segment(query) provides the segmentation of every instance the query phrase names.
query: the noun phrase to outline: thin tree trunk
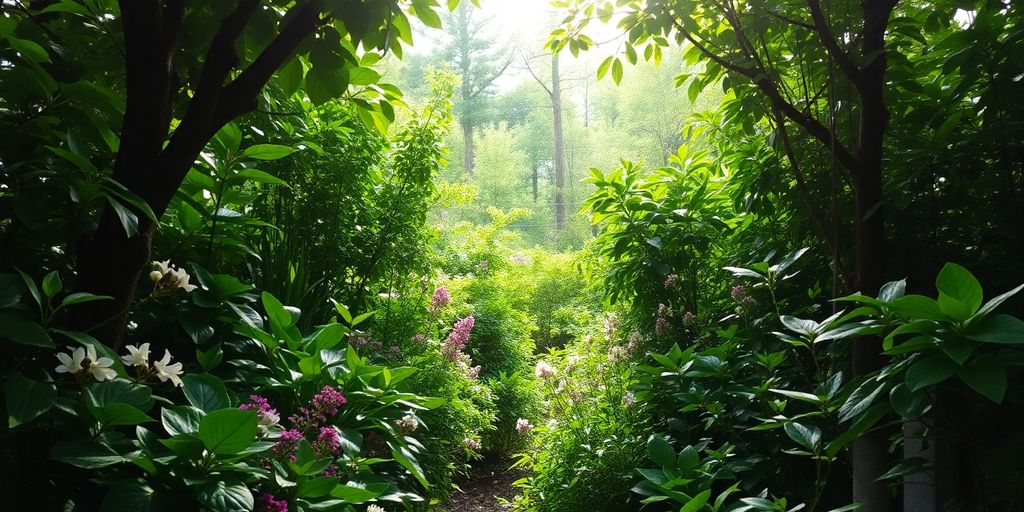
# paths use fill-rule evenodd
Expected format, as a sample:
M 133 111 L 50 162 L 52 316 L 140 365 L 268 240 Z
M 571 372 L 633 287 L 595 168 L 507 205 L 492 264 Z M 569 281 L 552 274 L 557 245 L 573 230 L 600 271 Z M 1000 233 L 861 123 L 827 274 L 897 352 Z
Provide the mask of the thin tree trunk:
M 469 119 L 464 117 L 460 122 L 462 127 L 464 143 L 464 170 L 468 176 L 472 176 L 473 174 L 475 155 L 475 151 L 473 135 L 473 126 Z M 468 112 L 464 114 L 468 116 Z
M 565 207 L 563 193 L 565 177 L 565 150 L 560 92 L 559 61 L 558 53 L 553 53 L 551 66 L 552 76 L 551 96 L 553 112 L 554 164 L 555 182 L 554 204 L 555 208 L 555 224 L 556 230 L 562 230 L 565 225 Z

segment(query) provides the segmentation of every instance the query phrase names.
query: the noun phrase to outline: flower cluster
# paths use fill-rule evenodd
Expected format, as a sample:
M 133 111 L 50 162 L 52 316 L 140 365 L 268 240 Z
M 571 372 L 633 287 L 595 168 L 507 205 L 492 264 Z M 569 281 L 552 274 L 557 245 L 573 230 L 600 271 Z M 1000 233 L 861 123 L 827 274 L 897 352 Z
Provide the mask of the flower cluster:
M 398 430 L 404 433 L 410 433 L 414 431 L 419 427 L 419 423 L 416 417 L 411 414 L 408 414 L 397 420 L 394 420 L 394 423 Z
M 427 337 L 425 335 L 421 334 L 417 334 L 413 336 L 411 336 L 409 341 L 415 343 L 423 343 L 427 341 Z
M 272 493 L 263 493 L 259 496 L 258 503 L 258 511 L 263 512 L 288 512 L 288 504 L 286 500 L 282 499 L 277 499 Z
M 97 357 L 96 348 L 90 345 L 85 348 L 76 348 L 66 353 L 58 353 L 55 357 L 62 363 L 55 368 L 56 373 L 64 373 L 81 377 L 91 377 L 98 381 L 111 380 L 117 377 L 117 373 L 111 367 L 115 361 L 106 357 Z
M 511 262 L 518 264 L 526 264 L 530 263 L 530 258 L 525 255 L 521 253 L 518 253 L 511 258 Z
M 671 325 L 668 319 L 671 315 L 671 310 L 664 304 L 659 304 L 655 325 L 655 332 L 657 336 L 662 336 L 668 333 L 671 329 Z
M 449 291 L 443 286 L 439 286 L 435 290 L 431 300 L 431 304 L 429 308 L 430 313 L 434 315 L 438 314 L 443 308 L 450 304 L 451 298 Z
M 479 269 L 482 270 L 487 270 L 489 267 L 489 262 L 486 260 L 484 260 L 479 263 Z
M 331 417 L 337 414 L 339 407 L 347 402 L 343 394 L 333 387 L 329 386 L 324 386 L 321 391 L 312 398 L 308 407 L 299 407 L 297 413 L 288 418 L 295 427 L 303 432 L 314 432 Z
M 352 348 L 357 349 L 365 346 L 374 351 L 380 350 L 383 346 L 382 342 L 374 338 L 372 331 L 367 331 L 365 332 L 357 332 L 350 334 L 348 343 Z
M 340 437 L 337 430 L 331 426 L 320 427 L 319 432 L 315 441 L 311 444 L 318 458 L 328 455 L 336 455 L 341 443 Z
M 184 269 L 176 267 L 170 264 L 170 260 L 166 260 L 162 262 L 158 261 L 152 262 L 152 270 L 149 275 L 150 279 L 154 284 L 153 296 L 157 296 L 170 295 L 181 290 L 189 293 L 198 287 L 189 283 L 190 277 Z
M 482 369 L 481 365 L 475 365 L 477 366 L 469 367 L 466 371 L 466 376 L 471 379 L 474 379 L 478 377 Z
M 612 340 L 618 327 L 618 318 L 614 313 L 609 313 L 606 317 L 604 321 L 603 332 L 606 340 Z
M 532 426 L 527 419 L 519 418 L 517 421 L 515 429 L 520 434 L 525 434 L 529 431 Z
M 678 274 L 669 274 L 666 278 L 663 283 L 664 288 L 669 289 L 673 288 L 678 282 Z
M 635 404 L 636 400 L 634 394 L 631 392 L 627 392 L 622 400 L 626 408 L 631 407 Z
M 289 429 L 282 432 L 279 437 L 277 442 L 272 450 L 274 454 L 277 458 L 286 459 L 294 461 L 295 459 L 294 453 L 300 443 L 304 438 L 303 434 L 299 430 L 293 429 Z
M 372 504 L 367 507 L 366 512 L 386 512 L 385 509 L 377 505 L 373 504 Z
M 736 312 L 741 315 L 745 313 L 757 303 L 744 285 L 738 284 L 732 288 L 730 294 L 737 305 Z
M 252 410 L 256 412 L 259 422 L 260 434 L 265 437 L 269 428 L 277 425 L 280 420 L 280 416 L 277 410 L 270 406 L 269 402 L 265 397 L 258 395 L 250 395 L 250 402 L 239 406 L 239 410 Z
M 696 317 L 691 311 L 687 311 L 683 316 L 682 321 L 683 325 L 687 327 L 694 327 L 696 324 Z
M 546 362 L 544 361 L 539 361 L 535 368 L 535 373 L 536 377 L 543 379 L 549 379 L 557 374 L 557 370 Z
M 461 351 L 469 339 L 475 324 L 475 320 L 473 316 L 468 316 L 455 323 L 451 332 L 450 332 L 446 341 L 442 347 L 442 353 L 454 363 L 458 363 L 461 359 Z
M 464 447 L 468 450 L 475 452 L 479 451 L 481 448 L 481 443 L 476 439 L 468 437 L 463 440 Z

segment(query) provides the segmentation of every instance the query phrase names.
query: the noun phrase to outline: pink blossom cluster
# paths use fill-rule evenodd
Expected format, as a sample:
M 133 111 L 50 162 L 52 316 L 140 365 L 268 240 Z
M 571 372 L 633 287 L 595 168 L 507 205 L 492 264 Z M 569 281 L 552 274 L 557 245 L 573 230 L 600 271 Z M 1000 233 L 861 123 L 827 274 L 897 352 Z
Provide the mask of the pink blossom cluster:
M 427 341 L 427 337 L 425 335 L 421 334 L 417 334 L 413 336 L 411 336 L 409 341 L 415 343 L 423 343 Z
M 286 500 L 278 500 L 272 493 L 263 493 L 259 496 L 258 503 L 258 511 L 263 512 L 288 512 L 288 504 Z
M 442 353 L 454 363 L 458 363 L 462 360 L 462 355 L 461 351 L 469 339 L 475 324 L 475 320 L 473 316 L 468 316 L 455 323 L 452 330 L 449 334 L 447 340 L 442 347 Z
M 336 415 L 339 407 L 347 402 L 343 394 L 332 386 L 326 386 L 310 400 L 310 407 L 299 407 L 297 413 L 288 418 L 295 427 L 304 432 L 314 431 L 330 417 Z
M 239 410 L 251 410 L 256 412 L 258 417 L 260 426 L 264 429 L 277 424 L 280 420 L 280 416 L 277 410 L 270 406 L 268 399 L 259 395 L 250 395 L 250 402 L 239 406 Z
M 671 325 L 668 319 L 671 314 L 670 309 L 664 304 L 659 304 L 655 325 L 655 332 L 657 336 L 662 336 L 668 333 L 671 329 Z
M 669 289 L 674 287 L 678 282 L 678 275 L 673 273 L 674 274 L 669 274 L 663 282 L 664 288 Z
M 320 428 L 319 433 L 316 439 L 312 444 L 314 451 L 319 458 L 327 455 L 336 455 L 340 446 L 340 437 L 336 429 L 330 426 Z
M 438 286 L 435 290 L 431 300 L 431 304 L 429 309 L 430 313 L 436 315 L 445 307 L 450 304 L 451 298 L 449 291 L 443 286 Z
M 682 321 L 684 326 L 688 327 L 692 327 L 696 325 L 696 317 L 691 311 L 687 311 L 683 316 Z
M 304 438 L 303 434 L 299 430 L 293 429 L 289 429 L 282 432 L 272 450 L 276 457 L 282 459 L 295 460 L 294 453 L 300 443 Z

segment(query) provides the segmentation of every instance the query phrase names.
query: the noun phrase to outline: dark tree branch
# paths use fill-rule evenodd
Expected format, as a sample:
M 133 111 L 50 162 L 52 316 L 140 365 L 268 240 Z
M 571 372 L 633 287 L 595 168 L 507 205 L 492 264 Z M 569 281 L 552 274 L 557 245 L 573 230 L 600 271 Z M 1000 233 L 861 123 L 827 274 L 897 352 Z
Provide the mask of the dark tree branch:
M 829 236 L 823 215 L 815 205 L 812 199 L 812 194 L 801 169 L 795 152 L 790 139 L 783 115 L 775 108 L 774 113 L 776 128 L 779 134 L 786 157 L 790 164 L 795 179 L 797 183 L 797 189 L 802 200 L 807 209 L 819 235 L 829 248 L 831 253 L 836 255 L 834 263 L 838 274 L 846 290 L 851 288 L 852 278 L 838 258 L 838 251 L 833 238 Z
M 802 127 L 814 138 L 831 150 L 834 148 L 837 160 L 847 172 L 854 173 L 861 166 L 857 157 L 835 139 L 834 134 L 831 130 L 816 119 L 798 109 L 784 98 L 778 89 L 776 84 L 763 70 L 741 66 L 711 51 L 703 45 L 688 31 L 677 20 L 673 19 L 673 23 L 678 31 L 705 56 L 727 69 L 750 79 L 769 99 L 774 107 L 779 109 L 785 116 Z
M 814 25 L 815 31 L 829 55 L 843 72 L 855 86 L 860 87 L 861 77 L 861 71 L 852 61 L 847 53 L 840 48 L 836 39 L 822 11 L 821 7 L 820 0 L 807 0 L 808 5 Z
M 256 101 L 258 94 L 279 68 L 292 56 L 300 43 L 316 31 L 320 24 L 320 13 L 323 7 L 323 0 L 313 0 L 294 7 L 295 13 L 275 38 L 245 70 L 229 84 L 225 86 L 216 110 L 215 125 L 217 129 L 237 116 L 256 109 Z

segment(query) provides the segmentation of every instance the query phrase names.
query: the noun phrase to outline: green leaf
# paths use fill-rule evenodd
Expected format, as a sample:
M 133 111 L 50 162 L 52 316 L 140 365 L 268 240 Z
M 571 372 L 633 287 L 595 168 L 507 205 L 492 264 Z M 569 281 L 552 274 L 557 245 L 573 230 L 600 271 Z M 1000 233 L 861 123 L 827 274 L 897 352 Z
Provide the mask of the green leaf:
M 180 406 L 166 407 L 162 409 L 161 414 L 162 425 L 168 434 L 172 436 L 182 434 L 190 434 L 194 433 L 198 430 L 200 421 L 205 413 L 201 410 L 190 406 L 182 405 Z
M 353 504 L 359 504 L 367 502 L 380 496 L 380 493 L 364 488 L 348 485 L 338 485 L 329 492 L 331 496 Z
M 288 146 L 272 144 L 258 144 L 247 147 L 242 153 L 243 157 L 259 160 L 276 160 L 287 156 L 295 152 L 296 149 Z
M 299 58 L 293 57 L 283 66 L 276 72 L 276 77 L 279 84 L 285 97 L 290 97 L 298 90 L 301 85 L 304 74 L 303 66 Z
M 217 410 L 227 408 L 230 404 L 226 388 L 220 379 L 210 374 L 188 374 L 182 377 L 183 385 L 183 392 L 191 405 L 208 413 Z
M 700 463 L 699 455 L 696 449 L 691 444 L 680 451 L 676 461 L 677 468 L 685 475 L 688 476 L 699 467 Z
M 612 74 L 613 81 L 618 85 L 621 81 L 623 73 L 623 66 L 620 60 L 617 58 L 613 61 L 611 70 Z
M 144 412 L 149 410 L 153 405 L 152 391 L 149 387 L 123 379 L 113 380 L 91 385 L 86 389 L 86 401 L 91 409 L 101 409 L 109 405 L 116 403 L 128 404 Z
M 130 238 L 134 237 L 138 232 L 138 217 L 126 207 L 114 198 L 108 195 L 106 198 L 108 202 L 118 217 L 127 237 Z
M 962 266 L 952 263 L 946 263 L 936 278 L 936 287 L 940 293 L 938 302 L 941 310 L 946 314 L 959 321 L 965 320 L 978 311 L 983 301 L 983 290 L 977 279 Z
M 111 485 L 104 497 L 100 510 L 102 512 L 120 512 L 130 510 L 134 512 L 148 512 L 154 508 L 154 490 L 142 479 L 118 481 Z
M 769 391 L 775 393 L 799 400 L 811 403 L 821 403 L 822 399 L 818 396 L 810 393 L 779 389 L 769 389 Z
M 94 295 L 94 294 L 82 292 L 77 292 L 65 296 L 61 302 L 60 306 L 61 308 L 73 305 L 100 300 L 110 300 L 114 297 L 108 296 Z
M 999 314 L 986 317 L 977 322 L 972 323 L 964 332 L 965 337 L 972 340 L 989 343 L 1008 344 L 1024 344 L 1024 321 L 1010 315 Z
M 20 344 L 48 348 L 55 348 L 56 346 L 45 329 L 37 323 L 26 318 L 17 312 L 11 311 L 0 312 L 0 336 Z
M 970 364 L 959 369 L 956 374 L 971 388 L 998 404 L 1003 401 L 1007 387 L 1007 375 L 1005 367 L 1005 363 L 992 354 L 988 354 L 977 358 Z
M 96 409 L 92 411 L 94 415 L 102 424 L 107 426 L 128 425 L 135 425 L 143 423 L 156 421 L 149 417 L 142 411 L 129 404 L 119 402 L 106 405 L 100 409 Z
M 96 469 L 127 461 L 125 457 L 121 456 L 108 447 L 98 442 L 87 440 L 76 440 L 74 441 L 58 441 L 53 447 L 50 453 L 50 458 L 85 469 Z
M 55 271 L 50 271 L 44 278 L 42 284 L 42 290 L 47 297 L 52 298 L 64 288 L 58 273 Z
M 676 453 L 670 444 L 662 437 L 658 435 L 652 435 L 648 441 L 648 451 L 653 461 L 663 467 L 672 467 L 677 464 Z
M 889 303 L 890 309 L 898 316 L 908 319 L 923 319 L 944 321 L 949 319 L 941 310 L 938 303 L 933 299 L 920 295 L 907 295 Z
M 290 327 L 293 323 L 293 318 L 278 299 L 268 292 L 263 292 L 261 296 L 264 307 L 271 322 L 283 328 Z
M 710 488 L 700 493 L 695 496 L 678 511 L 681 512 L 696 512 L 702 509 L 710 497 L 711 492 Z
M 890 400 L 893 410 L 902 417 L 908 419 L 912 419 L 918 416 L 922 411 L 922 406 L 924 402 L 924 398 L 923 393 L 916 392 L 912 392 L 907 385 L 902 383 L 895 386 L 890 393 Z
M 912 364 L 906 373 L 906 383 L 911 391 L 917 391 L 925 387 L 939 383 L 944 381 L 956 373 L 957 367 L 956 363 L 947 357 L 943 356 L 929 356 L 921 359 Z
M 877 396 L 882 392 L 885 387 L 885 383 L 880 383 L 872 379 L 867 379 L 855 389 L 839 409 L 839 422 L 845 422 L 856 417 L 869 408 Z
M 249 447 L 254 442 L 257 431 L 258 423 L 255 411 L 245 411 L 237 409 L 221 409 L 208 414 L 200 420 L 198 436 L 208 450 L 219 455 L 229 454 L 235 454 Z
M 994 311 L 998 306 L 1024 289 L 1024 283 L 1015 288 L 996 297 L 990 300 L 976 312 L 976 317 L 982 317 L 987 315 Z
M 412 452 L 407 448 L 396 443 L 389 441 L 388 444 L 390 446 L 392 457 L 401 465 L 410 472 L 425 489 L 429 489 L 430 485 L 426 478 L 420 465 Z
M 381 75 L 373 69 L 365 67 L 355 67 L 349 69 L 349 83 L 352 85 L 369 85 L 380 81 Z
M 250 169 L 243 169 L 233 176 L 230 181 L 235 182 L 248 182 L 246 181 L 256 182 L 273 185 L 288 185 L 285 181 L 264 171 L 248 168 Z
M 789 422 L 784 425 L 784 429 L 789 437 L 802 446 L 816 453 L 820 444 L 822 434 L 820 429 L 814 425 L 807 426 L 797 422 Z
M 49 410 L 53 406 L 56 399 L 56 389 L 53 384 L 35 381 L 17 374 L 12 374 L 5 384 L 6 405 L 8 416 L 8 424 L 12 428 L 28 422 Z
M 214 481 L 203 484 L 196 489 L 196 497 L 198 501 L 216 512 L 226 512 L 249 511 L 253 510 L 255 505 L 253 496 L 248 487 L 241 483 L 236 482 Z

